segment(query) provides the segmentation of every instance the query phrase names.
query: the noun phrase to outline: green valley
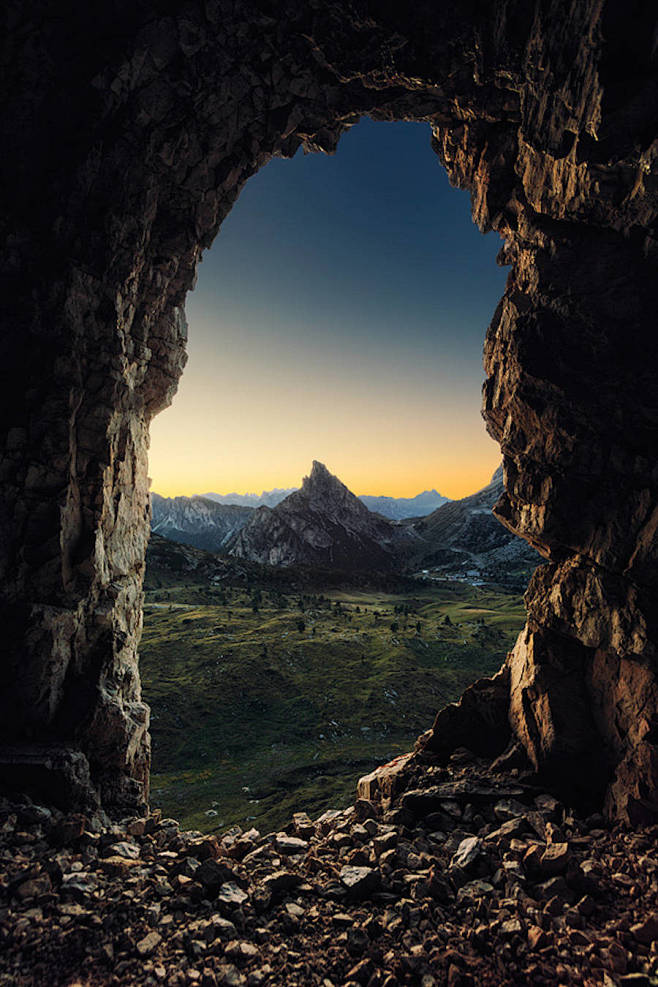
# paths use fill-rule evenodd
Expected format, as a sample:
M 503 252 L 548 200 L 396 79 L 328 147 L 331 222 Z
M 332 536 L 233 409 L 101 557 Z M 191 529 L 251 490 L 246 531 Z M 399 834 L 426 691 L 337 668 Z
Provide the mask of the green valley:
M 363 585 L 320 587 L 292 571 L 269 582 L 266 567 L 233 567 L 194 549 L 161 545 L 169 564 L 149 564 L 141 661 L 144 699 L 151 705 L 153 749 L 152 803 L 187 826 L 205 831 L 222 830 L 236 824 L 267 831 L 281 825 L 298 809 L 316 815 L 327 807 L 343 807 L 352 798 L 358 776 L 412 747 L 417 735 L 430 726 L 439 707 L 455 699 L 477 677 L 495 672 L 524 622 L 522 598 L 488 586 L 475 587 L 458 581 L 401 581 L 398 587 L 373 588 Z

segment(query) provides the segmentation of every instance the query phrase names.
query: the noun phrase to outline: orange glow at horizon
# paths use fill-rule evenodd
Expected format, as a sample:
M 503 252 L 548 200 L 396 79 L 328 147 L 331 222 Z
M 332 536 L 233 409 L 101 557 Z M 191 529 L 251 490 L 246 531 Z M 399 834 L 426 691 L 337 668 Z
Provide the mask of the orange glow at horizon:
M 486 486 L 502 458 L 498 446 L 486 432 L 480 413 L 480 391 L 455 354 L 419 352 L 413 368 L 397 369 L 395 355 L 385 350 L 366 358 L 347 342 L 335 349 L 329 344 L 318 358 L 323 373 L 308 376 L 306 364 L 292 345 L 280 342 L 260 361 L 230 346 L 231 331 L 212 326 L 219 339 L 214 350 L 190 340 L 190 359 L 172 408 L 161 413 L 152 424 L 149 469 L 152 490 L 164 496 L 242 493 L 300 486 L 314 459 L 320 461 L 355 493 L 408 498 L 431 488 L 454 500 Z M 225 365 L 230 351 L 230 374 Z
M 313 455 L 296 472 L 292 469 L 285 473 L 272 467 L 268 470 L 239 472 L 232 470 L 230 475 L 236 478 L 234 483 L 223 482 L 221 469 L 215 472 L 198 470 L 189 482 L 182 482 L 172 473 L 170 482 L 161 471 L 159 482 L 152 481 L 151 489 L 165 497 L 189 496 L 213 492 L 221 495 L 250 493 L 257 494 L 277 488 L 287 489 L 301 486 L 303 477 L 309 474 L 313 459 L 318 459 L 356 495 L 387 496 L 398 498 L 414 497 L 426 490 L 436 489 L 438 493 L 452 500 L 459 499 L 475 492 L 487 485 L 501 460 L 501 455 L 488 451 L 487 464 L 477 468 L 466 466 L 461 472 L 453 461 L 443 467 L 437 466 L 434 477 L 429 475 L 427 464 L 416 464 L 416 470 L 396 471 L 387 482 L 383 469 L 378 471 L 369 482 L 361 463 L 337 463 L 327 456 Z

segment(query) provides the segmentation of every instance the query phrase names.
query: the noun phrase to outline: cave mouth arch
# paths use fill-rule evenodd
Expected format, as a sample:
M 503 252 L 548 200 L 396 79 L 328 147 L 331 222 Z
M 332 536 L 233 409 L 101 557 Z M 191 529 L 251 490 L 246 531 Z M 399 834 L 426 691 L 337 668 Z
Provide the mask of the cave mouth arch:
M 485 418 L 504 455 L 506 492 L 496 507 L 499 518 L 548 557 L 527 594 L 528 624 L 495 684 L 473 690 L 423 741 L 424 750 L 439 755 L 467 724 L 505 726 L 535 767 L 562 792 L 605 802 L 609 815 L 632 822 L 655 815 L 658 799 L 656 648 L 656 339 L 652 329 L 656 300 L 654 77 L 655 14 L 645 11 L 638 29 L 622 30 L 625 12 L 618 0 L 530 7 L 524 3 L 466 4 L 457 11 L 373 9 L 366 3 L 287 5 L 273 12 L 267 3 L 225 5 L 217 1 L 167 13 L 149 4 L 65 23 L 37 23 L 17 8 L 9 44 L 12 97 L 3 114 L 5 214 L 2 271 L 7 326 L 1 345 L 9 384 L 3 393 L 2 606 L 7 647 L 0 704 L 6 775 L 58 778 L 56 789 L 67 804 L 98 802 L 118 813 L 144 804 L 148 789 L 148 711 L 141 701 L 137 663 L 143 566 L 148 530 L 147 444 L 149 420 L 170 401 L 185 360 L 183 303 L 201 250 L 210 244 L 244 181 L 272 155 L 287 156 L 298 147 L 333 149 L 344 126 L 358 116 L 431 121 L 435 148 L 454 183 L 471 191 L 476 224 L 501 232 L 512 274 L 485 341 Z

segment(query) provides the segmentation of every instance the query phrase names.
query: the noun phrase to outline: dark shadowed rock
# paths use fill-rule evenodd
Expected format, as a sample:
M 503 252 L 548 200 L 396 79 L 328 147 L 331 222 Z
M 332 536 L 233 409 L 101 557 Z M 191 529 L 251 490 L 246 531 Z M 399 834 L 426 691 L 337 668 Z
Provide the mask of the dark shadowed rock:
M 511 797 L 523 794 L 523 788 L 512 786 L 494 787 L 485 783 L 465 779 L 459 781 L 442 783 L 404 792 L 400 799 L 401 805 L 416 814 L 426 814 L 452 800 L 466 801 L 480 803 L 491 803 L 499 800 L 501 796 Z
M 459 747 L 466 747 L 476 754 L 492 758 L 504 752 L 512 736 L 509 721 L 509 672 L 503 669 L 490 679 L 480 679 L 465 691 L 458 703 L 447 704 L 438 712 L 432 728 L 420 737 L 416 748 L 446 757 Z
M 234 874 L 231 868 L 220 862 L 211 858 L 209 858 L 202 862 L 195 872 L 194 877 L 202 886 L 215 895 L 224 882 L 233 880 Z

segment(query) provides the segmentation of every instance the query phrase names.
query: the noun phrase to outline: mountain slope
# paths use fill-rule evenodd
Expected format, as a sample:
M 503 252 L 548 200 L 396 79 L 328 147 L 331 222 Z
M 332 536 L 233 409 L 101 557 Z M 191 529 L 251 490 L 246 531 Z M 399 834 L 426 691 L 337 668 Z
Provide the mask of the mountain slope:
M 460 573 L 476 578 L 481 577 L 513 583 L 519 581 L 525 585 L 530 573 L 542 560 L 538 553 L 524 541 L 506 529 L 493 515 L 492 508 L 503 491 L 502 465 L 496 471 L 487 487 L 470 496 L 444 504 L 427 517 L 408 522 L 418 537 L 412 557 L 416 566 L 436 569 L 448 573 Z
M 220 504 L 199 496 L 166 498 L 155 493 L 151 495 L 152 516 L 151 523 L 152 531 L 174 541 L 211 551 L 221 551 L 226 544 L 249 519 L 254 512 L 254 508 Z
M 301 489 L 294 491 L 273 507 L 255 508 L 218 503 L 200 496 L 167 498 L 152 494 L 152 530 L 172 541 L 215 552 L 229 552 L 234 558 L 277 566 L 313 566 L 348 573 L 389 573 L 427 569 L 438 575 L 496 582 L 515 590 L 523 589 L 540 558 L 534 550 L 506 529 L 492 514 L 492 508 L 503 490 L 502 468 L 497 470 L 488 486 L 468 497 L 447 502 L 428 515 L 392 521 L 371 510 L 319 462 L 314 462 L 310 476 L 305 478 Z M 367 498 L 372 502 L 396 501 L 392 498 Z M 411 503 L 425 497 L 427 493 L 406 500 Z M 435 490 L 428 495 L 441 497 Z
M 297 564 L 329 566 L 347 571 L 360 570 L 389 570 L 397 567 L 395 552 L 400 541 L 406 537 L 389 521 L 374 514 L 321 463 L 314 461 L 310 475 L 304 478 L 301 489 L 291 494 L 273 509 L 261 506 L 232 541 L 229 548 L 231 555 L 274 565 L 292 565 Z

